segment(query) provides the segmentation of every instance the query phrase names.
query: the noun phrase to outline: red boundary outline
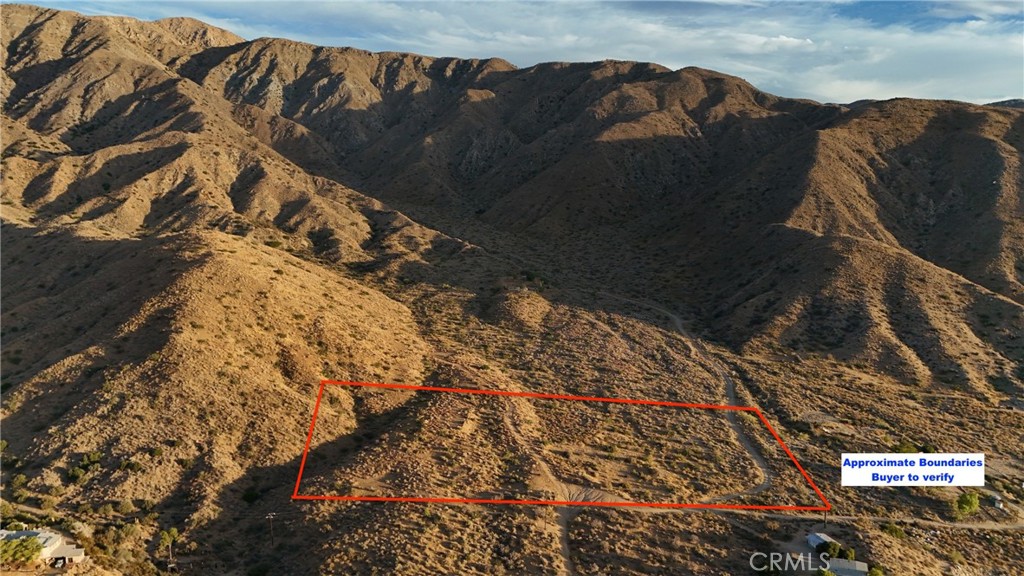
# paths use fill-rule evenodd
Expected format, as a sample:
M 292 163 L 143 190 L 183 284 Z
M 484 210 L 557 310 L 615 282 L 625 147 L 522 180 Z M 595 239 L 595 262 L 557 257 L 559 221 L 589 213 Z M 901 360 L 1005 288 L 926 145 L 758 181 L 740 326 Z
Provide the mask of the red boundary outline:
M 410 385 L 399 384 L 322 380 L 318 391 L 293 493 L 290 499 L 306 501 L 343 501 L 489 504 L 624 507 L 644 507 L 698 509 L 820 511 L 831 511 L 831 505 L 758 407 L 687 403 L 619 398 L 592 397 L 526 392 Z M 820 499 L 824 505 L 814 506 L 722 504 L 707 504 L 640 502 L 601 502 L 451 498 L 405 497 L 342 496 L 332 495 L 300 495 L 299 490 L 324 390 L 327 385 L 409 390 L 514 397 L 647 405 L 698 409 L 755 412 Z

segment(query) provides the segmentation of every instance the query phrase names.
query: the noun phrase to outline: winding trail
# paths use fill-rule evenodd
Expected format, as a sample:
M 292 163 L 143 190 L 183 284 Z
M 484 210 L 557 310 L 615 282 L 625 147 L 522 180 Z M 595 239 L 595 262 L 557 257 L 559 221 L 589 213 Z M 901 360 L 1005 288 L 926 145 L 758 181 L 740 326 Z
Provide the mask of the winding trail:
M 688 332 L 680 316 L 658 304 L 600 291 L 602 296 L 626 302 L 660 313 L 668 318 L 676 332 L 683 336 L 690 356 L 709 372 L 721 379 L 723 386 L 724 404 L 735 406 L 740 405 L 737 395 L 737 384 L 724 365 L 708 349 L 704 342 Z M 737 442 L 747 453 L 762 475 L 761 482 L 744 490 L 705 499 L 704 503 L 714 503 L 759 494 L 771 488 L 777 476 L 768 464 L 760 448 L 748 435 L 735 411 L 725 412 Z M 898 522 L 915 525 L 949 529 L 1008 531 L 1024 528 L 1024 516 L 1018 515 L 1018 521 L 1007 523 L 990 521 L 967 523 L 952 523 L 906 517 L 893 517 L 862 515 L 830 515 L 829 518 L 838 521 L 853 521 Z M 562 560 L 561 575 L 574 576 L 575 571 L 571 556 L 570 537 L 570 521 L 581 511 L 574 507 L 558 506 L 556 510 L 559 539 L 559 554 Z M 542 455 L 535 459 L 539 469 L 539 476 L 565 500 L 587 500 L 596 496 L 571 493 L 578 487 L 561 482 L 551 470 Z M 713 514 L 748 516 L 792 521 L 797 520 L 819 522 L 822 518 L 819 514 L 781 513 L 747 510 L 713 510 Z M 517 426 L 513 425 L 506 412 L 504 419 L 505 428 L 523 446 L 530 445 Z M 687 509 L 637 508 L 636 510 L 654 514 L 701 512 Z M 749 530 L 730 520 L 726 520 L 738 527 Z
M 723 365 L 707 349 L 703 342 L 689 333 L 678 315 L 667 309 L 656 304 L 609 293 L 601 292 L 602 295 L 630 303 L 656 311 L 668 317 L 676 331 L 685 338 L 691 354 L 702 366 L 720 378 L 723 383 L 726 405 L 738 405 L 735 382 Z M 733 430 L 737 441 L 747 452 L 762 474 L 763 480 L 757 485 L 742 491 L 718 496 L 702 501 L 708 503 L 719 502 L 743 496 L 759 494 L 772 487 L 776 475 L 769 466 L 759 448 L 747 435 L 735 411 L 727 411 L 726 416 Z
M 559 532 L 560 554 L 563 564 L 563 573 L 567 576 L 573 576 L 575 572 L 571 556 L 569 533 L 569 523 L 579 511 L 569 507 L 557 506 L 556 511 Z M 539 470 L 539 475 L 545 482 L 555 489 L 560 499 L 569 500 L 568 487 L 556 477 L 543 457 L 538 455 L 534 460 Z M 504 427 L 518 444 L 527 448 L 531 443 L 523 435 L 521 430 L 511 422 L 507 411 L 502 417 Z M 518 411 L 519 407 L 513 403 L 513 409 Z
M 691 355 L 703 365 L 721 378 L 724 384 L 726 400 L 729 405 L 737 405 L 736 383 L 721 363 L 709 353 L 702 340 L 692 336 L 686 329 L 680 317 L 668 309 L 652 303 L 609 293 L 601 292 L 603 296 L 624 301 L 656 311 L 668 317 L 676 331 L 686 338 Z M 1017 519 L 1011 522 L 983 521 L 954 523 L 904 516 L 898 517 L 863 515 L 828 515 L 831 520 L 853 521 L 897 522 L 935 528 L 973 530 L 1012 531 L 1024 529 L 1024 508 L 1012 503 L 1004 503 L 1008 508 L 1015 509 Z M 727 415 L 739 442 L 745 448 L 764 475 L 764 480 L 758 485 L 741 492 L 719 496 L 706 501 L 715 502 L 745 495 L 759 494 L 772 486 L 775 476 L 760 451 L 746 435 L 736 417 L 737 413 L 730 411 Z M 822 517 L 818 514 L 796 513 L 780 513 L 746 510 L 717 510 L 713 513 L 751 516 L 784 520 L 801 520 L 820 521 Z M 687 513 L 693 510 L 649 509 L 650 513 Z M 996 493 L 986 487 L 983 491 L 990 494 Z

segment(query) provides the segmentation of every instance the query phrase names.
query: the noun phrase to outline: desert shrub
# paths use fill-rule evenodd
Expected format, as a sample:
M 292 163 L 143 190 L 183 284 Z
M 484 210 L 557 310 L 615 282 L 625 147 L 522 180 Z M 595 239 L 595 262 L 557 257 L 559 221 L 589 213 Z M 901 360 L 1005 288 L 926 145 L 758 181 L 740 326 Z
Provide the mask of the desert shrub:
M 87 475 L 87 473 L 85 469 L 76 466 L 68 470 L 68 476 L 69 480 L 76 484 L 80 484 L 84 482 Z
M 82 456 L 80 466 L 88 470 L 94 467 L 94 464 L 97 468 L 102 458 L 102 453 L 98 451 L 92 451 Z
M 837 557 L 841 550 L 841 546 L 836 542 L 823 542 L 818 545 L 815 550 L 819 554 L 823 553 L 827 554 L 831 558 Z
M 139 462 L 132 460 L 126 460 L 121 462 L 119 466 L 120 470 L 126 470 L 130 472 L 139 472 L 144 470 L 144 466 Z
M 10 486 L 12 490 L 17 490 L 26 486 L 28 481 L 27 477 L 23 474 L 18 474 L 13 476 L 10 482 Z
M 138 536 L 140 529 L 138 525 L 134 523 L 126 523 L 117 528 L 116 541 L 121 544 Z
M 954 516 L 959 519 L 964 518 L 978 511 L 980 504 L 978 493 L 968 492 L 960 495 L 954 506 Z
M 109 516 L 113 514 L 114 510 L 113 506 L 109 503 L 105 503 L 97 509 L 97 513 L 103 516 Z
M 914 453 L 918 452 L 917 446 L 913 443 L 905 438 L 904 438 L 893 448 L 895 452 L 900 453 Z
M 883 532 L 895 538 L 902 539 L 906 537 L 906 532 L 899 526 L 891 523 L 887 523 L 882 528 Z
M 119 502 L 117 507 L 117 511 L 121 514 L 127 515 L 132 513 L 136 511 L 136 508 L 131 500 L 126 499 Z

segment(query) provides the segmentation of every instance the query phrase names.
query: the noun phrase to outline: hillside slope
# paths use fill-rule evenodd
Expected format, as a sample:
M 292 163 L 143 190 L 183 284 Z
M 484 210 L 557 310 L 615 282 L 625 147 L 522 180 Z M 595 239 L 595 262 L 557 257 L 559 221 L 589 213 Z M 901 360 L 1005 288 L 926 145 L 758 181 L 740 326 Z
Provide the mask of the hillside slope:
M 302 483 L 294 485 L 321 378 L 751 405 L 763 408 L 842 515 L 874 517 L 877 507 L 945 523 L 949 492 L 871 495 L 841 488 L 833 461 L 841 451 L 881 451 L 902 443 L 989 454 L 992 479 L 1008 483 L 1022 472 L 1020 403 L 1024 386 L 1024 111 L 1003 107 L 901 99 L 846 107 L 780 98 L 717 71 L 629 62 L 553 63 L 519 69 L 500 59 L 469 60 L 322 47 L 281 39 L 250 40 L 184 17 L 148 22 L 5 4 L 2 8 L 2 333 L 4 498 L 67 521 L 102 569 L 128 574 L 154 573 L 159 529 L 179 528 L 183 561 L 206 573 L 460 573 L 467 574 L 712 573 L 745 570 L 750 552 L 773 544 L 772 519 L 697 513 L 686 516 L 557 508 L 296 503 L 291 493 L 393 494 L 814 504 L 817 499 L 769 435 L 752 423 L 700 411 L 642 412 L 540 402 L 493 402 L 345 389 L 326 392 Z M 999 570 L 1024 561 L 1024 544 L 1011 533 L 999 558 L 951 523 L 939 535 L 975 564 Z M 869 525 L 862 544 L 878 562 L 911 557 L 910 573 L 941 574 L 945 564 L 907 542 L 883 548 L 879 526 Z

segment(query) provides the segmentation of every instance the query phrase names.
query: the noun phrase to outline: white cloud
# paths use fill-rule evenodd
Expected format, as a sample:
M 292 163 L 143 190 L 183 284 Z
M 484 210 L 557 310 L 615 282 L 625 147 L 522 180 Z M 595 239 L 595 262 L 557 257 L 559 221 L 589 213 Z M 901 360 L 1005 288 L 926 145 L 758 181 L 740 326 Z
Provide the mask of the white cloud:
M 919 17 L 930 19 L 925 26 L 917 22 L 879 24 L 862 17 L 846 17 L 836 4 L 817 3 L 735 1 L 681 4 L 662 3 L 378 2 L 285 2 L 85 3 L 77 7 L 151 17 L 189 15 L 229 29 L 245 37 L 276 35 L 326 45 L 348 45 L 371 50 L 409 51 L 438 56 L 483 57 L 498 56 L 522 66 L 554 60 L 587 61 L 606 59 L 649 60 L 674 68 L 694 65 L 741 76 L 763 89 L 782 95 L 840 102 L 901 96 L 957 99 L 978 102 L 1024 97 L 1024 17 L 1020 2 L 961 1 L 922 5 Z
M 937 2 L 932 5 L 929 12 L 936 17 L 952 19 L 972 18 L 987 19 L 1018 15 L 1022 12 L 1021 1 L 979 0 L 948 0 L 941 2 Z

